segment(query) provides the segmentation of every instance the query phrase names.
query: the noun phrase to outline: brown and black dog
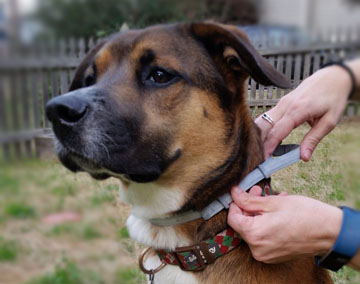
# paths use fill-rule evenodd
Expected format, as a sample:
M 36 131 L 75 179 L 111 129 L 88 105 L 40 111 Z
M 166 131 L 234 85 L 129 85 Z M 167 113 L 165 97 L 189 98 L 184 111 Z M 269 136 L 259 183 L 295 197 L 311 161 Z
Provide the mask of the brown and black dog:
M 114 35 L 91 50 L 77 70 L 69 92 L 50 101 L 47 106 L 47 114 L 56 135 L 56 149 L 62 163 L 72 171 L 86 171 L 95 178 L 102 179 L 112 176 L 121 180 L 121 198 L 132 205 L 132 211 L 127 223 L 130 235 L 144 245 L 169 250 L 198 243 L 227 228 L 227 212 L 223 211 L 207 221 L 200 219 L 180 225 L 165 227 L 153 226 L 148 219 L 169 216 L 192 209 L 200 210 L 235 185 L 263 160 L 260 134 L 251 117 L 245 99 L 246 81 L 249 75 L 261 84 L 288 88 L 288 80 L 271 66 L 250 44 L 246 36 L 237 27 L 208 23 L 186 23 L 171 25 L 160 25 L 141 30 L 134 30 Z M 332 283 L 327 271 L 316 267 L 312 257 L 271 265 L 260 263 L 252 257 L 245 242 L 204 269 L 198 272 L 186 272 L 173 265 L 168 265 L 155 275 L 155 284 L 230 283 Z M 158 256 L 147 257 L 146 266 L 154 269 L 160 262 Z

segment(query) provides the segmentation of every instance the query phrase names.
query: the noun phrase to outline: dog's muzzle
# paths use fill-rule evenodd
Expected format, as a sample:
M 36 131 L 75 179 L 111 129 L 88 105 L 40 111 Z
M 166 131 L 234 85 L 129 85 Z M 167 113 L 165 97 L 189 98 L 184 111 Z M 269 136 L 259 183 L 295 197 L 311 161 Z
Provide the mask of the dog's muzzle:
M 124 178 L 136 182 L 149 182 L 157 180 L 168 166 L 181 156 L 181 149 L 168 153 L 167 147 L 168 140 L 165 135 L 160 136 L 153 134 L 147 136 L 142 125 L 144 117 L 142 110 L 138 105 L 115 100 L 107 91 L 96 86 L 82 88 L 54 98 L 49 101 L 46 107 L 46 114 L 52 124 L 55 135 L 55 148 L 61 162 L 69 169 L 75 172 L 80 171 L 85 171 L 91 174 L 94 178 L 103 179 L 112 176 Z
M 88 87 L 79 89 L 54 98 L 49 101 L 46 106 L 46 113 L 47 117 L 52 124 L 54 132 L 56 137 L 55 144 L 56 151 L 62 163 L 68 168 L 73 171 L 86 171 L 98 178 L 105 178 L 109 175 L 104 175 L 103 168 L 104 158 L 108 153 L 108 142 L 101 136 L 102 120 L 100 114 L 104 112 L 104 106 L 100 103 L 105 101 L 103 92 L 95 87 Z M 97 146 L 100 145 L 105 149 L 101 149 Z

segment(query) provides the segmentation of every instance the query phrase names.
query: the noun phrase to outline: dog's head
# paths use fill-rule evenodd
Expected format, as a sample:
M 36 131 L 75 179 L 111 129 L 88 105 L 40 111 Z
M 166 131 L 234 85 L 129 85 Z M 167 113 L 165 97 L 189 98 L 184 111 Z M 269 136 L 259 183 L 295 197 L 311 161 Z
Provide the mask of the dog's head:
M 114 35 L 92 49 L 78 68 L 68 93 L 53 99 L 48 103 L 46 111 L 57 138 L 56 149 L 63 164 L 72 171 L 88 171 L 93 177 L 101 179 L 111 176 L 118 177 L 126 182 L 144 183 L 153 181 L 172 184 L 177 182 L 190 183 L 201 179 L 207 173 L 225 163 L 229 158 L 235 145 L 233 137 L 244 117 L 243 113 L 246 106 L 244 101 L 245 83 L 249 75 L 261 84 L 288 87 L 288 80 L 267 63 L 250 44 L 246 36 L 236 27 L 220 25 L 212 23 L 193 23 L 191 24 L 163 25 L 140 30 L 134 30 Z

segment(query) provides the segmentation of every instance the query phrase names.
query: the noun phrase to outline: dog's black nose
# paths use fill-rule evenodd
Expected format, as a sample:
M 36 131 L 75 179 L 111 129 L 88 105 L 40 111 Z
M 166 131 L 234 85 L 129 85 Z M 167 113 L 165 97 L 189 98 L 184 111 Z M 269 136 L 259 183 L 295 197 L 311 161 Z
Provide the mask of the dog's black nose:
M 73 124 L 78 122 L 85 114 L 88 108 L 86 100 L 76 95 L 70 93 L 65 95 L 59 96 L 50 100 L 46 106 L 46 114 L 48 118 L 52 123 Z

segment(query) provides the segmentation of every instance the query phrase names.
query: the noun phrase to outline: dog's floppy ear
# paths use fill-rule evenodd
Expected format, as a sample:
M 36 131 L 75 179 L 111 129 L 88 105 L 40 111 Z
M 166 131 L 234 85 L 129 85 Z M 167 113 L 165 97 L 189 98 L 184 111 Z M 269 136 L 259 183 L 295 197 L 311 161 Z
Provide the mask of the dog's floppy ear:
M 210 54 L 211 56 L 216 57 L 216 62 L 218 63 L 221 57 L 223 63 L 234 72 L 246 72 L 259 83 L 265 85 L 274 85 L 283 88 L 291 88 L 290 82 L 287 78 L 272 67 L 255 49 L 250 43 L 247 36 L 239 29 L 235 26 L 226 25 L 211 23 L 192 23 L 190 26 L 190 30 L 194 37 L 199 40 L 203 44 Z
M 76 70 L 68 91 L 72 91 L 83 87 L 84 77 L 85 72 L 92 62 L 94 57 L 97 53 L 104 45 L 107 42 L 104 40 L 99 43 L 90 50 Z

